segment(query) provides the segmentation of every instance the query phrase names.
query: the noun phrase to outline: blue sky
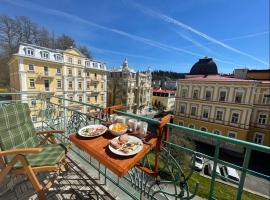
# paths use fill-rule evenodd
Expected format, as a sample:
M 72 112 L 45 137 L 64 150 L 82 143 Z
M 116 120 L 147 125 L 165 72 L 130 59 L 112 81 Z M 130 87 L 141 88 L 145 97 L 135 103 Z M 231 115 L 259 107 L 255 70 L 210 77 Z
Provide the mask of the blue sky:
M 226 73 L 232 72 L 234 68 L 245 67 L 256 69 L 262 69 L 269 68 L 269 0 L 237 0 L 233 1 L 227 0 L 173 0 L 169 1 L 157 0 L 117 0 L 73 0 L 48 0 L 44 1 L 38 0 L 33 1 L 19 0 L 0 0 L 0 14 L 6 14 L 10 16 L 17 16 L 22 15 L 30 17 L 36 23 L 46 27 L 57 34 L 65 33 L 73 37 L 78 43 L 87 45 L 96 59 L 106 62 L 108 67 L 119 66 L 127 56 L 129 65 L 138 70 L 143 70 L 148 68 L 168 70 L 180 72 L 188 72 L 194 63 L 203 56 L 213 57 L 219 68 L 219 72 Z

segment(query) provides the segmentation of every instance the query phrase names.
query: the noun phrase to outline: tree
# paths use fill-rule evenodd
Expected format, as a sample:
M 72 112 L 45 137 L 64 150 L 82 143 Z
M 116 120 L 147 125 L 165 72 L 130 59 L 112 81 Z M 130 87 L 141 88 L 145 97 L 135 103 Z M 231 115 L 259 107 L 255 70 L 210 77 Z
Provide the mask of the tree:
M 83 46 L 79 46 L 78 49 L 78 50 L 88 58 L 91 59 L 93 58 L 90 51 L 89 50 L 84 44 Z
M 65 50 L 71 47 L 76 47 L 76 42 L 75 44 L 74 38 L 73 40 L 70 36 L 63 34 L 57 38 L 56 41 L 56 48 L 58 49 Z

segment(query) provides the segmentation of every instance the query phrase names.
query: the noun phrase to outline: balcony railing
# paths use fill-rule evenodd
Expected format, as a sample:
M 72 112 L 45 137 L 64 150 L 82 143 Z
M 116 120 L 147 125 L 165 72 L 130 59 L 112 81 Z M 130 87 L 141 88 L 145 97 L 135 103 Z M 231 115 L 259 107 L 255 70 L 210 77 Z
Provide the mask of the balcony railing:
M 105 185 L 110 184 L 119 188 L 132 199 L 141 199 L 145 197 L 149 199 L 190 199 L 197 195 L 208 199 L 221 198 L 220 194 L 220 190 L 228 196 L 222 196 L 222 199 L 255 199 L 259 197 L 244 190 L 244 185 L 247 174 L 270 181 L 270 174 L 255 171 L 249 168 L 251 153 L 255 151 L 263 152 L 269 159 L 270 148 L 268 147 L 202 131 L 170 123 L 165 126 L 170 130 L 171 139 L 164 138 L 160 157 L 159 176 L 153 177 L 148 175 L 139 169 L 135 167 L 130 170 L 126 176 L 119 178 L 104 166 L 92 157 L 73 146 L 70 150 L 87 164 L 97 171 L 99 177 L 103 179 Z M 69 134 L 76 132 L 82 127 L 91 124 L 103 123 L 109 119 L 109 115 L 103 113 L 103 107 L 62 98 L 58 97 L 51 97 L 50 102 L 45 103 L 46 94 L 42 93 L 28 93 L 26 97 L 24 93 L 6 93 L 0 95 L 1 97 L 6 96 L 13 97 L 0 102 L 0 106 L 8 103 L 25 102 L 31 103 L 30 98 L 35 98 L 35 103 L 31 114 L 35 114 L 38 118 L 36 126 L 41 129 L 63 129 L 66 131 L 64 135 L 57 137 L 60 141 L 64 142 L 68 141 Z M 208 138 L 215 141 L 214 154 L 208 155 L 197 151 L 185 143 L 177 142 L 180 138 L 185 138 L 191 134 Z M 244 159 L 240 166 L 227 161 L 220 159 L 221 144 L 225 142 L 245 148 Z M 216 172 L 217 165 L 223 165 L 234 168 L 241 173 L 239 182 L 229 186 L 220 180 L 220 176 Z M 213 162 L 213 171 L 209 180 L 195 171 L 195 161 L 193 158 L 198 155 Z M 114 113 L 147 122 L 150 130 L 155 131 L 156 127 L 159 123 L 159 120 L 144 117 L 123 111 L 116 110 Z M 149 168 L 153 168 L 153 161 L 154 149 L 142 159 L 141 163 Z M 68 106 L 70 101 L 81 109 L 74 109 Z M 183 140 L 188 142 L 188 139 Z

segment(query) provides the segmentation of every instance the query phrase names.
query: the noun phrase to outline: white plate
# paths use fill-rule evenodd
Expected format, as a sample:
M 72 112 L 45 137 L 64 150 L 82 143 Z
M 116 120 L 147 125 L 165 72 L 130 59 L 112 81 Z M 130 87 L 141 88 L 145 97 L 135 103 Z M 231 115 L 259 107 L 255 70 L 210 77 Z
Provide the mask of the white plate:
M 83 137 L 89 137 L 87 138 L 95 137 L 99 136 L 103 134 L 107 131 L 107 127 L 103 125 L 99 124 L 100 125 L 89 125 L 82 128 L 78 131 L 78 135 L 82 136 Z M 90 136 L 82 134 L 82 130 L 86 129 L 87 128 L 99 128 L 97 127 L 101 127 L 105 130 L 101 132 L 97 135 L 88 135 Z
M 121 151 L 114 148 L 110 145 L 109 146 L 110 151 L 111 151 L 116 154 L 118 155 L 125 156 L 129 156 L 137 154 L 139 152 L 143 149 L 143 143 L 139 138 L 132 136 L 128 135 L 128 141 L 131 142 L 138 142 L 139 144 L 137 148 L 132 151 L 128 153 L 125 153 Z M 113 139 L 117 139 L 121 136 L 119 136 Z

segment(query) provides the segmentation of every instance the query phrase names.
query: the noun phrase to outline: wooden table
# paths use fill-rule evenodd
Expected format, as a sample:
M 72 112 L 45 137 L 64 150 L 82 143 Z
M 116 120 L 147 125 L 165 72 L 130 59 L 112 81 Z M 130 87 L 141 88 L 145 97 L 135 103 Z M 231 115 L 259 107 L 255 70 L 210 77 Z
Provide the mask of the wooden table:
M 149 135 L 146 139 L 146 141 L 150 144 L 145 144 L 144 143 L 143 148 L 138 154 L 131 156 L 120 156 L 115 154 L 110 151 L 108 147 L 109 141 L 115 137 L 109 132 L 107 132 L 101 136 L 93 138 L 85 138 L 80 136 L 76 134 L 71 134 L 69 138 L 74 144 L 82 150 L 86 152 L 97 160 L 113 172 L 120 177 L 124 176 L 129 170 L 133 167 L 150 151 L 152 147 L 156 145 L 157 140 L 158 139 L 154 136 Z

